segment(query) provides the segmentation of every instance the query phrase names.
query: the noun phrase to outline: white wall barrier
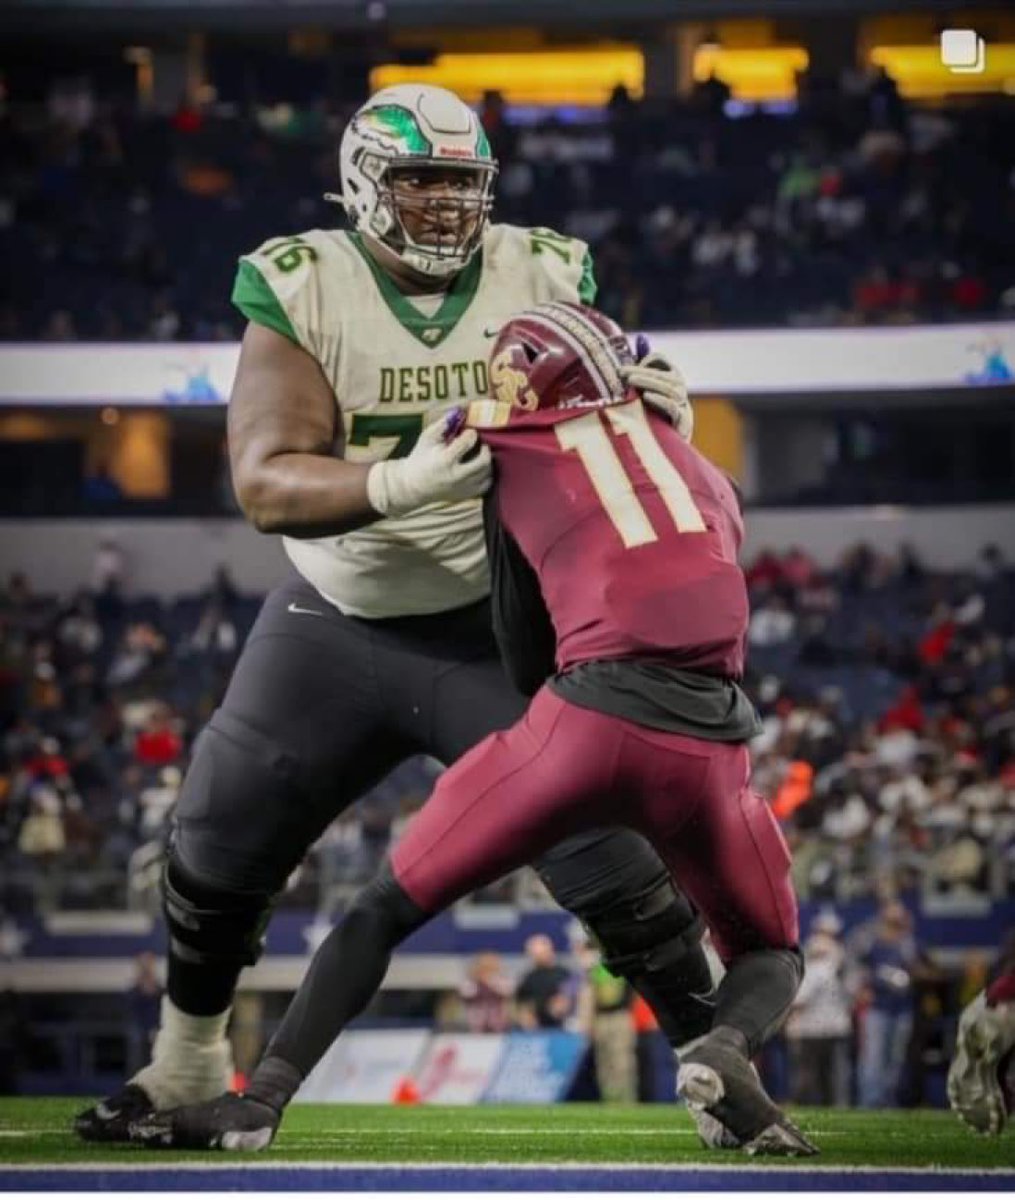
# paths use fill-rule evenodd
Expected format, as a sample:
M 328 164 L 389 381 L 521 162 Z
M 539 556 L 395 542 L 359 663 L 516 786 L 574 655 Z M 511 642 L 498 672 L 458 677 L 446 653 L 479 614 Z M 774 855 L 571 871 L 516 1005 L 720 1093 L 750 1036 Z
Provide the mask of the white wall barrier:
M 728 396 L 802 392 L 974 388 L 1015 383 L 1015 321 L 977 324 L 848 329 L 792 330 L 781 329 L 662 332 L 650 334 L 654 348 L 671 355 L 681 368 L 693 392 Z M 155 345 L 21 344 L 0 346 L 0 405 L 168 405 L 221 404 L 228 398 L 239 354 L 236 344 L 168 343 Z

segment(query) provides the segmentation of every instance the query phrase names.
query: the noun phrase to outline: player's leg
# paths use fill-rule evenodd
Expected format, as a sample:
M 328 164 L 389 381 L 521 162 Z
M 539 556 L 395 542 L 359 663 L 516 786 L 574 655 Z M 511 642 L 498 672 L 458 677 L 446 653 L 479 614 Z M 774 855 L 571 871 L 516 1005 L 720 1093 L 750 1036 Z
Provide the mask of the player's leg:
M 459 898 L 513 870 L 560 838 L 565 829 L 604 819 L 615 749 L 608 738 L 584 736 L 590 714 L 566 704 L 544 689 L 518 724 L 478 745 L 440 778 L 432 796 L 412 821 L 393 852 L 390 867 L 360 894 L 347 915 L 325 938 L 244 1096 L 151 1116 L 137 1131 L 142 1140 L 176 1147 L 260 1149 L 272 1139 L 286 1104 L 329 1046 L 373 996 L 387 969 L 392 952 L 410 933 Z
M 962 1121 L 978 1132 L 991 1135 L 1000 1134 L 1006 1125 L 1015 1100 L 1015 953 L 1004 961 L 996 979 L 965 1008 L 960 1018 L 954 1055 L 948 1074 L 947 1086 L 950 1105 Z
M 651 845 L 637 832 L 615 827 L 569 837 L 533 863 L 554 901 L 579 919 L 598 943 L 608 969 L 627 979 L 646 1000 L 672 1046 L 677 1047 L 710 1029 L 712 1012 L 712 978 L 701 943 L 703 925 Z M 474 642 L 478 657 L 446 667 L 437 676 L 434 692 L 432 747 L 437 758 L 450 763 L 492 731 L 509 727 L 525 709 L 525 701 L 510 685 L 498 660 L 491 651 L 488 618 Z
M 667 1040 L 676 1049 L 707 1032 L 713 1025 L 715 990 L 707 958 L 702 947 L 703 921 L 672 879 L 668 869 L 646 839 L 635 831 L 618 827 L 596 829 L 570 837 L 541 856 L 534 865 L 542 881 L 558 904 L 575 914 L 599 945 L 604 964 L 611 972 L 627 979 L 650 1005 Z
M 811 1153 L 812 1148 L 762 1090 L 749 1061 L 783 1022 L 803 977 L 799 950 L 796 904 L 789 878 L 789 853 L 767 805 L 749 786 L 749 760 L 747 748 L 642 731 L 629 737 L 625 758 L 631 773 L 642 772 L 645 828 L 684 889 L 703 914 L 727 971 L 718 988 L 712 1031 L 682 1055 L 677 1088 L 689 1103 L 703 1106 L 755 1152 Z M 674 810 L 673 795 L 684 795 L 687 808 Z
M 381 723 L 370 633 L 336 613 L 300 581 L 291 581 L 270 594 L 243 650 L 221 706 L 197 740 L 175 814 L 176 824 L 164 877 L 164 910 L 169 933 L 167 992 L 151 1060 L 121 1092 L 79 1115 L 75 1126 L 80 1135 L 93 1141 L 127 1138 L 129 1123 L 151 1107 L 165 1108 L 219 1094 L 230 1083 L 231 1061 L 225 1032 L 238 975 L 259 957 L 273 900 L 310 845 L 335 815 L 414 748 Z

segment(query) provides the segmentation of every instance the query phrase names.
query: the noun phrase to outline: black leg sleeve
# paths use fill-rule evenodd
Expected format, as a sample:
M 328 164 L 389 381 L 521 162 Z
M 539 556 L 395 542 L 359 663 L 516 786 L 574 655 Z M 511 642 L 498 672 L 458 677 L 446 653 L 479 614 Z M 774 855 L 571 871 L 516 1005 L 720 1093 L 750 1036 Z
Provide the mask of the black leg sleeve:
M 568 839 L 543 856 L 537 864 L 538 874 L 556 901 L 578 918 L 599 945 L 604 964 L 614 975 L 625 977 L 649 1005 L 664 1035 L 675 1049 L 707 1033 L 713 1025 L 716 995 L 709 964 L 701 943 L 703 923 L 688 900 L 675 886 L 663 862 L 645 839 L 627 828 L 591 831 Z
M 283 1060 L 298 1072 L 296 1084 L 309 1073 L 345 1026 L 360 1013 L 381 985 L 394 948 L 430 918 L 407 896 L 386 865 L 378 876 L 358 897 L 340 924 L 333 929 L 318 950 L 301 985 L 252 1080 L 250 1092 L 257 1095 L 259 1078 L 270 1072 L 272 1060 Z
M 718 1030 L 723 1027 L 737 1031 L 746 1042 L 746 1053 L 753 1057 L 781 1026 L 799 989 L 803 974 L 803 959 L 798 950 L 772 950 L 747 953 L 733 960 L 719 986 L 714 1026 Z

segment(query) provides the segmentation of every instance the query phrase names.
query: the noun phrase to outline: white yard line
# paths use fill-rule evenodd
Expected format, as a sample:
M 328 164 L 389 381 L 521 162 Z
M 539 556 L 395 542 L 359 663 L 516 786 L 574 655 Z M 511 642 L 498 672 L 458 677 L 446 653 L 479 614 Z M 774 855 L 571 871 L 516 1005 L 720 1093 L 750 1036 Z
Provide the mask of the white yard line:
M 234 1170 L 333 1171 L 339 1172 L 357 1170 L 438 1172 L 537 1171 L 573 1172 L 592 1170 L 614 1172 L 646 1171 L 651 1172 L 757 1173 L 761 1171 L 785 1169 L 818 1174 L 864 1174 L 958 1176 L 1015 1175 L 1015 1169 L 1006 1167 L 864 1166 L 811 1165 L 790 1159 L 769 1160 L 765 1163 L 709 1164 L 644 1164 L 621 1162 L 520 1163 L 516 1162 L 472 1164 L 457 1162 L 389 1162 L 363 1161 L 336 1163 L 329 1161 L 294 1161 L 227 1158 L 221 1163 L 170 1162 L 166 1164 L 137 1163 L 23 1164 L 13 1165 L 0 1163 L 0 1174 L 7 1172 L 37 1173 L 43 1171 L 72 1172 L 192 1172 Z

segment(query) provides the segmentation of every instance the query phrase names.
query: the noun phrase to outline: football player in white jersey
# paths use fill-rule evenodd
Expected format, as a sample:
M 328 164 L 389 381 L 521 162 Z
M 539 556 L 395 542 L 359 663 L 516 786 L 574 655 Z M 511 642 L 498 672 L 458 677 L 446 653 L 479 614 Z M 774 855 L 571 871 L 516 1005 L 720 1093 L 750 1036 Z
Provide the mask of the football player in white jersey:
M 233 480 L 244 513 L 261 532 L 282 535 L 294 571 L 266 599 L 220 706 L 198 738 L 180 798 L 164 878 L 164 905 L 169 937 L 167 993 L 151 1062 L 115 1095 L 79 1114 L 74 1127 L 86 1140 L 129 1140 L 131 1123 L 152 1112 L 216 1097 L 230 1084 L 231 1064 L 226 1029 L 238 975 L 258 959 L 273 902 L 307 849 L 338 814 L 406 757 L 422 752 L 449 764 L 489 733 L 513 725 L 527 703 L 504 676 L 491 633 L 480 495 L 490 486 L 490 458 L 470 430 L 444 444 L 444 412 L 486 395 L 489 341 L 513 313 L 547 300 L 592 301 L 595 287 L 588 247 L 557 232 L 489 223 L 496 166 L 476 114 L 450 93 L 420 84 L 378 92 L 353 118 L 341 142 L 342 201 L 352 230 L 319 230 L 272 240 L 241 260 L 233 299 L 249 320 L 228 413 Z M 599 942 L 607 967 L 630 980 L 652 1006 L 675 1047 L 709 1029 L 714 1001 L 699 919 L 646 842 L 628 830 L 603 830 L 569 840 L 534 864 L 555 899 L 584 922 Z M 692 419 L 679 373 L 648 355 L 628 369 L 627 382 L 665 405 L 686 437 Z

